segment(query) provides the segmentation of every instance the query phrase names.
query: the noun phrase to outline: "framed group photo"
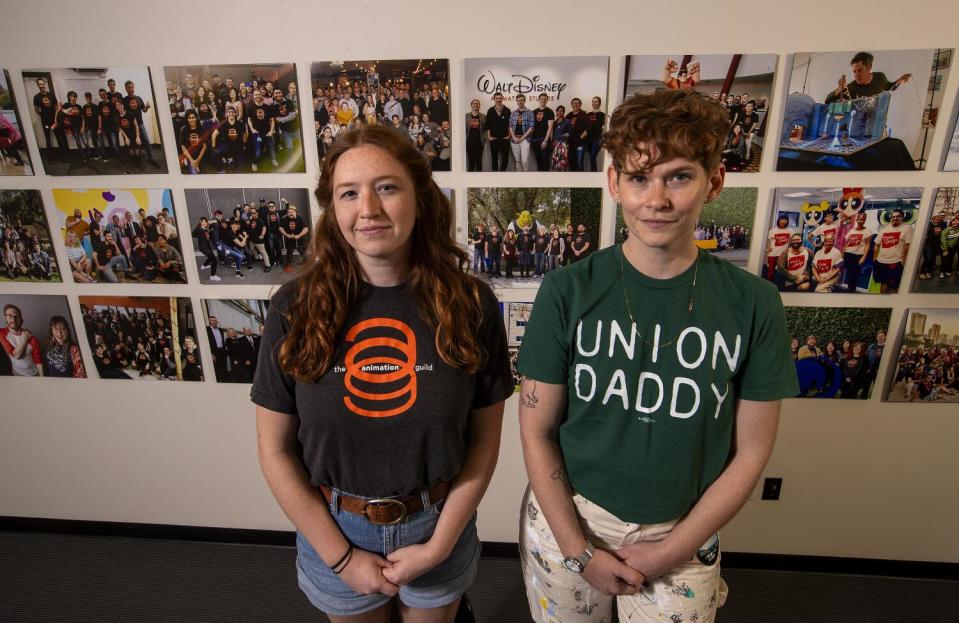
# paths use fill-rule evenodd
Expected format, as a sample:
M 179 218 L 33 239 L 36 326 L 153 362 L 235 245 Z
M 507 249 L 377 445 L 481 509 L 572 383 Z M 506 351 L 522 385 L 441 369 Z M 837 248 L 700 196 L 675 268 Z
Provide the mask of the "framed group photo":
M 625 97 L 637 93 L 650 93 L 661 89 L 676 90 L 694 90 L 709 95 L 728 111 L 730 128 L 723 151 L 722 160 L 728 172 L 759 172 L 767 131 L 767 115 L 771 107 L 772 91 L 778 57 L 774 54 L 712 54 L 677 53 L 665 55 L 628 55 L 624 93 Z
M 853 293 L 891 294 L 900 291 L 904 267 L 915 246 L 915 228 L 923 189 L 918 187 L 860 187 L 810 188 L 776 188 L 765 243 L 761 275 L 784 292 Z
M 170 189 L 53 189 L 55 211 L 60 219 L 59 226 L 74 281 L 78 283 L 157 283 L 180 284 L 187 282 L 180 229 L 177 224 Z
M 167 66 L 164 72 L 169 114 L 173 125 L 180 172 L 188 175 L 226 173 L 300 173 L 305 170 L 302 143 L 302 121 L 296 81 L 296 72 L 294 63 L 270 64 Z
M 470 271 L 496 288 L 536 287 L 549 271 L 557 270 L 586 258 L 598 248 L 602 192 L 599 188 L 544 187 L 538 188 L 483 188 L 467 189 L 467 237 L 462 243 L 470 258 Z
M 433 171 L 450 171 L 454 130 L 450 113 L 449 61 L 445 59 L 387 59 L 383 60 L 355 60 L 314 62 L 311 66 L 311 86 L 313 90 L 314 127 L 319 158 L 321 164 L 339 133 L 360 125 L 377 125 L 390 128 L 410 140 L 431 164 Z
M 195 323 L 190 298 L 125 296 L 79 296 L 79 302 L 87 339 L 94 358 L 94 364 L 100 378 L 148 381 L 202 381 L 204 376 Z
M 606 125 L 609 57 L 582 57 L 468 58 L 465 62 L 465 91 L 461 96 L 467 110 L 464 129 L 467 171 L 565 172 L 566 171 L 604 171 L 604 154 L 601 148 L 602 134 Z
M 44 170 L 49 175 L 64 176 L 138 174 L 159 174 L 167 171 L 149 68 L 144 66 L 110 66 L 106 67 L 35 69 L 22 71 L 23 85 L 30 105 L 30 118 Z

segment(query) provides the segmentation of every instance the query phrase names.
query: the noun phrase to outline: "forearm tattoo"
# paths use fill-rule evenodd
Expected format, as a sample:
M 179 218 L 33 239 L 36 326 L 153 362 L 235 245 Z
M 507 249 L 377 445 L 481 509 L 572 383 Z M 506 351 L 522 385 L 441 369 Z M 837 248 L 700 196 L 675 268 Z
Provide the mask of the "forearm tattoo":
M 536 408 L 539 398 L 536 394 L 536 381 L 524 379 L 521 389 L 521 395 L 524 407 L 532 409 Z
M 563 484 L 565 489 L 571 493 L 572 489 L 569 483 L 568 475 L 564 467 L 559 467 L 551 473 L 551 479 L 560 481 Z

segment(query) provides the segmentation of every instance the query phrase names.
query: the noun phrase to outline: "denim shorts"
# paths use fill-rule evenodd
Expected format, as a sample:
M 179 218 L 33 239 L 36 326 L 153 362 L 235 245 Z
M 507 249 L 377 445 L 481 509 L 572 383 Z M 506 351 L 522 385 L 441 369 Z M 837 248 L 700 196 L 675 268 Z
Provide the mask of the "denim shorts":
M 407 606 L 414 608 L 436 608 L 450 604 L 464 594 L 474 580 L 480 555 L 480 544 L 477 533 L 475 512 L 447 559 L 409 584 L 399 588 L 398 598 Z M 364 517 L 339 509 L 337 504 L 339 493 L 335 489 L 329 506 L 330 512 L 346 539 L 356 547 L 383 556 L 402 547 L 428 542 L 434 531 L 444 502 L 430 505 L 424 497 L 424 509 L 407 516 L 401 523 L 394 525 L 374 525 Z M 297 570 L 299 586 L 313 605 L 325 613 L 342 616 L 359 614 L 373 610 L 390 601 L 391 597 L 380 593 L 365 595 L 355 592 L 326 565 L 304 536 L 297 533 Z

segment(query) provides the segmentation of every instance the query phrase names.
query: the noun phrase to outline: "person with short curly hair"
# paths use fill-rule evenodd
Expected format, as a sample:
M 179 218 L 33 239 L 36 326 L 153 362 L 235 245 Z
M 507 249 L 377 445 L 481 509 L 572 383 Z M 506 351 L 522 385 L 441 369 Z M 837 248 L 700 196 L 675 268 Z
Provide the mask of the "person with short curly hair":
M 615 597 L 622 620 L 645 623 L 668 620 L 712 622 L 727 590 L 720 576 L 718 531 L 747 500 L 772 450 L 781 400 L 799 391 L 780 295 L 772 284 L 696 247 L 694 233 L 705 203 L 717 199 L 726 177 L 721 158 L 730 123 L 725 109 L 706 95 L 682 89 L 630 96 L 613 114 L 602 142 L 613 158 L 607 174 L 609 192 L 620 207 L 628 236 L 623 244 L 593 252 L 563 270 L 548 272 L 537 294 L 522 343 L 517 368 L 522 377 L 519 419 L 530 487 L 525 495 L 519 541 L 530 612 L 537 623 L 608 621 Z

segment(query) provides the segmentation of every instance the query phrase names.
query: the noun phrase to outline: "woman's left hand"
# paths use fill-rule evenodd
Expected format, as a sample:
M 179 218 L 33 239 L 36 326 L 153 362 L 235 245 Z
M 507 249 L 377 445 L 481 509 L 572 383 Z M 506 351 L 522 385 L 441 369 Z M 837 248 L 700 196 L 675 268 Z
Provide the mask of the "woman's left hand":
M 427 543 L 408 546 L 394 551 L 385 556 L 391 565 L 383 568 L 383 574 L 386 579 L 397 586 L 407 585 L 426 572 L 440 564 L 445 558 Z

